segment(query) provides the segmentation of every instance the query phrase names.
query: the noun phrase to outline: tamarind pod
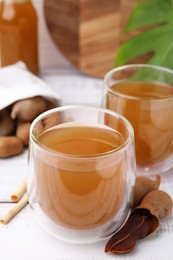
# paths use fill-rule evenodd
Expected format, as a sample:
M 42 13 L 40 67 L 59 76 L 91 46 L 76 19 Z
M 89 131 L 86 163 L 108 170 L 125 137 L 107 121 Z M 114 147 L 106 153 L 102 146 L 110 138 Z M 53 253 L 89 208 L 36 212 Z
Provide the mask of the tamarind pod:
M 15 103 L 12 108 L 11 114 L 11 118 L 13 119 L 17 118 L 24 121 L 31 121 L 37 116 L 43 112 L 46 111 L 47 107 L 47 105 L 45 101 L 42 97 L 37 96 L 32 98 L 20 100 Z
M 13 136 L 3 136 L 5 137 L 0 137 L 0 158 L 4 158 L 19 154 L 22 152 L 23 148 L 23 144 L 21 140 L 17 137 Z
M 52 101 L 48 100 L 45 100 L 46 104 L 46 110 L 47 110 L 57 107 L 57 105 L 55 105 Z
M 146 195 L 143 199 L 140 205 L 133 210 L 130 216 L 125 224 L 118 232 L 113 235 L 107 243 L 104 251 L 111 254 L 116 253 L 121 254 L 131 252 L 135 248 L 136 240 L 141 239 L 147 236 L 156 232 L 160 225 L 160 219 L 170 214 L 173 207 L 173 203 L 171 197 L 165 192 L 161 190 L 153 190 Z
M 154 190 L 150 192 L 143 198 L 143 199 L 140 205 L 134 209 L 134 213 L 138 211 L 147 210 L 151 213 L 150 214 L 154 216 L 155 215 L 159 219 L 163 218 L 171 214 L 171 212 L 173 207 L 173 203 L 172 199 L 169 195 L 169 194 L 164 191 L 160 190 Z
M 156 180 L 153 180 L 145 176 L 138 176 L 136 179 L 135 187 L 134 192 L 133 207 L 135 207 L 139 205 L 146 194 L 153 190 L 157 190 L 159 188 L 160 182 L 160 177 L 158 174 L 155 179 Z
M 50 116 L 48 115 L 47 117 L 43 118 L 40 122 L 40 131 L 42 132 L 50 128 L 51 127 L 59 125 L 61 122 L 62 124 L 62 117 L 61 113 L 54 113 Z
M 16 135 L 23 143 L 26 147 L 28 145 L 29 141 L 29 135 L 30 127 L 31 123 L 29 122 L 24 122 L 26 121 L 19 120 L 17 124 Z
M 10 116 L 10 114 L 7 109 L 4 109 L 0 111 L 0 136 L 7 136 L 13 133 L 15 128 L 15 122 Z

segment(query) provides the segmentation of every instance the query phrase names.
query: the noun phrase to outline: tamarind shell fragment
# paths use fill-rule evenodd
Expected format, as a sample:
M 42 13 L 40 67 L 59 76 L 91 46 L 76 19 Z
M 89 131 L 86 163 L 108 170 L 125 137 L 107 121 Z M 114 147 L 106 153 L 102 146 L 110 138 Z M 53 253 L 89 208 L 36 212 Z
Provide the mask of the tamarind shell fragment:
M 146 197 L 144 196 L 150 192 L 150 191 L 158 189 L 160 185 L 160 177 L 158 174 L 154 180 L 152 180 L 145 176 L 138 176 L 136 179 L 134 194 L 133 204 L 133 208 L 139 205 L 144 197 Z

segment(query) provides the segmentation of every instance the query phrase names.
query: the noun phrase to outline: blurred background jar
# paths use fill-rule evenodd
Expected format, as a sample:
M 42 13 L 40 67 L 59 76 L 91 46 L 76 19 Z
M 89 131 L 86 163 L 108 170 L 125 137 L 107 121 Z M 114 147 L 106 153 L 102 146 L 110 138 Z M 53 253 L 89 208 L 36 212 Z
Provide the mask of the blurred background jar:
M 38 75 L 39 68 L 38 67 L 38 41 L 37 18 L 37 14 L 33 5 L 30 0 L 0 0 L 0 67 L 2 67 L 13 64 L 20 60 L 21 61 L 25 62 L 29 70 Z

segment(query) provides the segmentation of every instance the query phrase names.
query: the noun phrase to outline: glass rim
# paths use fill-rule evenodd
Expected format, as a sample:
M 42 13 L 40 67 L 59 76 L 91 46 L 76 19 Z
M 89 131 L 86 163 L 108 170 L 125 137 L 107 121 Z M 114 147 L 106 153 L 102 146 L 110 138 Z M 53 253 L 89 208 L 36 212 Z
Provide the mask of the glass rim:
M 117 94 L 117 95 L 125 98 L 131 100 L 139 101 L 154 102 L 152 101 L 157 102 L 163 100 L 171 99 L 173 98 L 173 94 L 172 96 L 165 96 L 157 98 L 150 98 L 150 99 L 143 97 L 139 97 L 121 93 L 121 92 L 114 90 L 114 92 L 111 88 L 107 83 L 111 76 L 117 72 L 122 71 L 127 69 L 140 68 L 149 68 L 168 73 L 173 75 L 173 70 L 172 70 L 168 68 L 156 65 L 148 64 L 127 64 L 129 65 L 125 65 L 114 68 L 107 72 L 105 76 L 104 77 L 104 85 L 109 92 L 114 95 Z M 120 80 L 115 80 L 115 84 L 116 84 L 122 81 Z M 172 86 L 168 85 L 166 86 L 170 87 Z M 150 82 L 152 82 L 151 80 Z M 173 86 L 172 87 L 173 89 Z
M 105 108 L 94 107 L 82 105 L 64 105 L 66 106 L 57 107 L 44 112 L 35 118 L 31 124 L 30 129 L 30 142 L 32 142 L 36 145 L 42 150 L 49 153 L 49 154 L 53 154 L 55 156 L 72 159 L 92 159 L 99 158 L 113 154 L 122 151 L 126 150 L 134 141 L 134 130 L 132 125 L 131 124 L 125 117 L 118 113 Z M 47 147 L 37 140 L 33 133 L 34 128 L 38 122 L 46 116 L 57 112 L 60 112 L 72 109 L 80 109 L 82 108 L 87 109 L 100 111 L 104 113 L 107 113 L 113 116 L 122 120 L 125 124 L 125 126 L 128 131 L 128 136 L 124 143 L 123 144 L 117 148 L 111 150 L 107 152 L 97 154 L 89 155 L 82 155 L 78 154 L 76 155 L 64 153 L 59 152 Z M 89 126 L 92 123 L 88 123 Z M 102 124 L 97 124 L 100 125 Z

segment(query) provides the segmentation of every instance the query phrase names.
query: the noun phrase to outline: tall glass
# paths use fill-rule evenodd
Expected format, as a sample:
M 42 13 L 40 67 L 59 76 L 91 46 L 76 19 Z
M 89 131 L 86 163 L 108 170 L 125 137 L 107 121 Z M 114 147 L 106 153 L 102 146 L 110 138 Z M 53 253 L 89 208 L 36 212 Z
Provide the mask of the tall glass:
M 97 241 L 107 238 L 122 225 L 130 213 L 135 179 L 134 135 L 132 126 L 125 118 L 118 114 L 104 109 L 94 108 L 82 106 L 65 106 L 47 111 L 34 120 L 31 126 L 30 137 L 30 144 L 29 163 L 27 185 L 30 204 L 37 217 L 39 224 L 51 234 L 62 240 L 79 243 L 85 243 Z
M 136 158 L 137 162 L 137 169 L 140 174 L 157 174 L 169 170 L 173 165 L 173 71 L 165 68 L 152 65 L 139 65 L 135 64 L 133 65 L 129 65 L 116 68 L 107 73 L 104 80 L 105 87 L 104 102 L 104 106 L 110 110 L 118 112 L 128 119 L 134 127 L 135 135 Z

